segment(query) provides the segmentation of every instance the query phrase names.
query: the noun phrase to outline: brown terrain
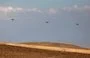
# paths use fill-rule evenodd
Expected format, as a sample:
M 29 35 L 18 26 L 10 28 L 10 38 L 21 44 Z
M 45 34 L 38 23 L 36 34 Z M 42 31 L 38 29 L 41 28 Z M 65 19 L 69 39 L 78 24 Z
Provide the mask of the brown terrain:
M 60 43 L 58 43 L 54 42 L 56 43 L 52 42 L 24 42 L 26 43 L 22 43 L 20 44 L 25 44 L 29 45 L 33 44 L 34 45 L 42 45 L 40 46 L 44 45 L 42 46 L 49 46 L 58 47 L 62 47 L 75 48 L 79 48 L 83 49 L 87 49 L 89 48 L 85 48 L 78 46 L 70 44 Z
M 14 44 L 16 43 L 0 43 L 0 58 L 90 58 L 90 50 L 86 48 L 84 48 L 77 46 L 69 44 L 57 43 L 43 42 L 32 42 L 28 43 L 22 43 L 16 44 L 18 43 Z

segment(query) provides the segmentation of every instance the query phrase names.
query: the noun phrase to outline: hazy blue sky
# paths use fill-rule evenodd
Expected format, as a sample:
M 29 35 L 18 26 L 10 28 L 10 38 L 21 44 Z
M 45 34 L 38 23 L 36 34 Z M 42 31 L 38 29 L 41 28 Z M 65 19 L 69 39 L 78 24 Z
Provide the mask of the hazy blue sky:
M 0 0 L 0 41 L 3 42 L 15 42 L 38 41 L 48 41 L 57 42 L 72 43 L 78 45 L 80 45 L 86 47 L 90 47 L 90 0 L 59 0 Z M 14 18 L 15 20 L 13 22 L 9 19 Z M 50 23 L 45 23 L 47 21 Z M 78 26 L 75 24 L 79 24 Z

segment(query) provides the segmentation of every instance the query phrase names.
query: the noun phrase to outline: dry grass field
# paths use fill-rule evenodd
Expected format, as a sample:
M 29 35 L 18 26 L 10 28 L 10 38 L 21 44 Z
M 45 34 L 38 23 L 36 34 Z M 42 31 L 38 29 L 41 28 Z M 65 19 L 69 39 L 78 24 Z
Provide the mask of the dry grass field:
M 54 50 L 50 51 L 52 50 L 48 51 L 50 50 L 39 49 L 33 48 L 23 47 L 10 45 L 0 44 L 0 58 L 90 58 L 90 54 L 76 53 L 71 52 L 59 51 L 52 51 Z M 35 42 L 34 45 L 41 45 L 54 46 L 64 47 L 64 46 L 67 47 L 68 46 L 70 48 L 74 48 L 78 49 L 78 48 L 82 49 L 82 48 L 78 46 L 71 45 L 67 44 L 69 45 L 65 44 L 57 44 L 59 45 L 52 43 L 54 44 L 48 43 L 41 43 L 43 44 L 40 43 L 36 44 Z M 34 43 L 28 43 L 28 45 L 32 44 Z M 27 44 L 26 42 L 25 44 Z M 66 45 L 67 46 L 65 46 L 65 45 Z M 83 49 L 84 49 L 84 48 L 83 47 Z

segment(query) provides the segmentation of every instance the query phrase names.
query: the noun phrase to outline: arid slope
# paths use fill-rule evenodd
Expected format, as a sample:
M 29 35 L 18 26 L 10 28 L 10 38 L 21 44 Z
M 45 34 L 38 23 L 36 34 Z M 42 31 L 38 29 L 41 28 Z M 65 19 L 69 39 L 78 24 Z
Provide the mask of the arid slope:
M 41 49 L 31 48 L 16 46 L 10 45 L 0 44 L 0 58 L 90 58 L 90 54 L 74 53 L 65 52 L 55 51 L 43 50 Z M 30 44 L 29 43 L 29 45 L 30 45 Z M 56 44 L 55 43 L 55 45 L 56 45 Z
M 27 42 L 23 43 L 20 44 L 22 44 L 33 45 L 31 44 L 36 45 L 47 46 L 60 47 L 73 48 L 77 48 L 84 49 L 88 49 L 90 48 L 85 48 L 78 46 L 70 44 L 60 43 L 47 42 Z

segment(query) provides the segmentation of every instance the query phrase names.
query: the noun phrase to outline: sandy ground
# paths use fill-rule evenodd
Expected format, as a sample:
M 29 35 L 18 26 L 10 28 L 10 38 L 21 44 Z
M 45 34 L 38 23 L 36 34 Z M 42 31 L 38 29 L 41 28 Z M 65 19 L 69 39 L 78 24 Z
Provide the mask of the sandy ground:
M 5 45 L 7 44 L 0 44 L 0 58 L 90 58 L 90 56 L 89 52 L 87 53 L 80 53 L 70 52 L 60 51 L 56 51 L 52 49 L 53 50 L 41 49 L 37 48 L 39 49 L 35 48 L 21 47 L 23 45 L 20 46 L 16 44 L 18 46 L 16 46 L 13 44 L 12 44 L 8 43 L 10 44 Z M 45 48 L 47 47 L 42 47 Z M 14 46 L 13 47 L 13 45 L 14 45 Z M 41 46 L 40 45 L 40 47 L 41 47 Z M 87 51 L 87 50 L 86 49 L 86 51 Z M 89 50 L 88 49 L 88 51 L 89 51 Z

